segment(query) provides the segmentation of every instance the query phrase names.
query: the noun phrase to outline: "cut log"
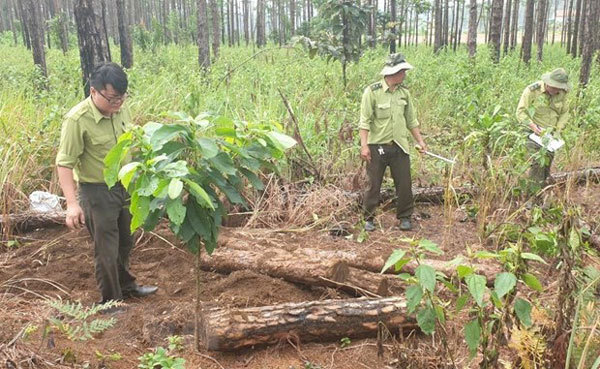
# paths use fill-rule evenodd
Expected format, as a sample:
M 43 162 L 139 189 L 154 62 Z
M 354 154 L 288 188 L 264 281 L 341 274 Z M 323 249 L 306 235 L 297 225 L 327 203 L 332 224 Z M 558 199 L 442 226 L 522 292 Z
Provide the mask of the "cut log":
M 376 297 L 388 296 L 393 292 L 397 293 L 402 291 L 399 281 L 393 281 L 391 277 L 351 267 L 345 261 L 334 258 L 329 253 L 328 258 L 314 258 L 299 254 L 293 254 L 282 249 L 270 247 L 266 248 L 262 245 L 256 247 L 241 249 L 234 249 L 227 247 L 217 248 L 211 256 L 203 254 L 201 268 L 222 273 L 229 273 L 239 270 L 250 270 L 276 278 L 281 278 L 287 281 L 312 286 L 319 286 L 337 288 L 354 295 Z
M 278 343 L 289 339 L 298 342 L 337 340 L 344 337 L 359 338 L 376 335 L 378 325 L 383 324 L 393 333 L 403 330 L 418 329 L 415 320 L 406 315 L 406 302 L 402 297 L 379 299 L 362 299 L 328 300 L 285 304 L 239 309 L 230 309 L 214 307 L 204 309 L 201 315 L 201 338 L 207 349 L 217 351 L 231 351 L 245 347 Z
M 23 213 L 4 215 L 0 215 L 0 226 L 2 234 L 17 233 L 25 233 L 40 228 L 48 228 L 65 224 L 65 220 L 66 212 L 51 212 L 47 213 L 33 212 L 23 212 Z
M 384 266 L 386 258 L 379 256 L 371 256 L 359 255 L 354 252 L 335 250 L 321 250 L 312 248 L 298 247 L 295 249 L 287 252 L 287 260 L 335 260 L 346 263 L 351 270 L 361 270 L 365 273 L 379 274 Z M 216 250 L 215 255 L 219 250 L 229 249 L 230 258 L 237 258 L 236 253 L 240 252 L 243 254 L 248 250 L 263 250 L 265 245 L 255 244 L 235 238 L 235 232 L 229 237 L 223 237 L 219 242 L 223 247 Z M 456 267 L 448 264 L 448 262 L 443 260 L 428 259 L 422 261 L 421 264 L 433 266 L 433 268 L 449 277 L 456 275 Z M 489 285 L 493 284 L 496 275 L 501 271 L 499 266 L 483 264 L 469 264 L 480 274 L 485 275 Z M 413 274 L 417 266 L 416 262 L 410 262 L 400 271 Z M 399 274 L 392 268 L 385 271 L 386 274 Z M 394 287 L 397 283 L 394 278 L 387 281 Z M 285 253 L 283 249 L 278 249 L 280 253 Z M 360 275 L 360 272 L 356 272 L 352 275 Z M 206 257 L 206 261 L 210 262 L 209 257 Z

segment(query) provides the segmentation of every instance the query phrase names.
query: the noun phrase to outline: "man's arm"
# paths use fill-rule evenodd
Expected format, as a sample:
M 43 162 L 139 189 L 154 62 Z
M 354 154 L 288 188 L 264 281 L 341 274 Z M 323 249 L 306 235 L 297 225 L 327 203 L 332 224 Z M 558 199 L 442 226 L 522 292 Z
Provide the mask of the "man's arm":
M 413 128 L 410 131 L 413 137 L 417 143 L 417 150 L 421 153 L 425 153 L 423 152 L 427 151 L 427 146 L 424 141 L 420 133 L 420 130 L 418 126 Z
M 539 135 L 541 134 L 541 130 L 539 126 L 532 121 L 530 116 L 529 109 L 531 105 L 533 98 L 533 93 L 528 86 L 523 92 L 520 99 L 517 107 L 516 114 L 517 120 L 521 123 L 525 124 L 534 132 Z
M 362 159 L 370 163 L 371 158 L 371 154 L 368 145 L 368 136 L 370 131 L 370 127 L 373 117 L 372 96 L 372 92 L 368 86 L 363 93 L 361 102 L 361 106 L 359 126 L 359 133 L 361 145 L 360 154 Z
M 561 133 L 568 121 L 570 117 L 569 110 L 569 105 L 566 100 L 566 97 L 563 105 L 563 109 L 561 111 L 557 121 L 556 127 L 556 131 L 559 135 Z
M 76 194 L 76 186 L 73 174 L 73 170 L 70 168 L 62 166 L 57 166 L 57 170 L 59 182 L 60 185 L 67 203 L 66 220 L 66 225 L 71 229 L 77 229 L 84 225 L 85 225 L 85 217 L 82 209 L 79 204 Z

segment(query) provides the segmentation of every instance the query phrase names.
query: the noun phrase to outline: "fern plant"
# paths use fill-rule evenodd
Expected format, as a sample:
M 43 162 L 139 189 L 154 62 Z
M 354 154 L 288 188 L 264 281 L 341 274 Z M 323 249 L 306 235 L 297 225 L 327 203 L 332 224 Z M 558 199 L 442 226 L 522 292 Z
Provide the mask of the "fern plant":
M 70 341 L 85 341 L 94 338 L 94 335 L 101 333 L 114 326 L 116 322 L 116 318 L 102 319 L 90 319 L 94 316 L 105 310 L 121 305 L 122 303 L 115 301 L 111 301 L 101 304 L 96 304 L 90 307 L 85 307 L 79 302 L 64 302 L 61 300 L 51 300 L 46 303 L 58 312 L 58 315 L 48 318 L 50 329 L 54 329 L 66 335 Z

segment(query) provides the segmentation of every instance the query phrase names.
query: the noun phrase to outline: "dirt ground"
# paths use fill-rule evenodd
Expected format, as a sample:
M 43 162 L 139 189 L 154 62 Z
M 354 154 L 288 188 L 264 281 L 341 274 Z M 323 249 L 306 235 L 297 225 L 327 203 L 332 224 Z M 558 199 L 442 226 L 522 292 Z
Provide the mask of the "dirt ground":
M 383 357 L 378 357 L 376 338 L 354 339 L 344 346 L 339 342 L 287 342 L 230 353 L 194 351 L 193 324 L 196 286 L 193 256 L 179 246 L 175 247 L 167 232 L 139 235 L 131 259 L 131 268 L 139 283 L 159 286 L 158 294 L 142 299 L 126 300 L 127 311 L 116 316 L 116 326 L 87 341 L 73 342 L 58 333 L 43 338 L 45 320 L 55 312 L 43 302 L 48 298 L 60 298 L 90 305 L 100 299 L 94 276 L 92 244 L 86 230 L 69 231 L 63 227 L 36 231 L 19 237 L 19 246 L 3 250 L 0 254 L 0 345 L 5 351 L 0 353 L 0 368 L 13 368 L 11 361 L 21 368 L 68 367 L 126 369 L 137 368 L 138 357 L 158 346 L 166 347 L 165 338 L 172 335 L 184 336 L 185 346 L 177 355 L 186 359 L 186 368 L 289 368 L 392 368 L 409 367 L 401 363 L 410 359 L 412 350 L 420 356 L 413 367 L 439 367 L 444 355 L 439 341 L 419 334 L 401 344 L 388 337 L 383 342 Z M 427 238 L 439 244 L 444 251 L 443 259 L 448 260 L 465 253 L 467 247 L 476 250 L 486 248 L 479 240 L 475 221 L 468 219 L 465 212 L 459 209 L 447 209 L 440 205 L 417 204 L 413 231 L 403 233 L 393 227 L 397 224 L 389 210 L 377 218 L 380 228 L 361 243 L 357 242 L 358 227 L 351 229 L 352 239 L 333 236 L 325 229 L 296 232 L 281 232 L 271 229 L 222 228 L 222 238 L 249 240 L 259 245 L 263 241 L 289 249 L 304 248 L 353 251 L 365 259 L 381 256 L 385 258 L 395 249 L 401 247 L 400 237 Z M 333 289 L 295 284 L 250 271 L 238 271 L 227 275 L 202 271 L 202 301 L 225 307 L 245 307 L 336 298 L 351 298 L 348 294 Z M 571 199 L 582 206 L 589 219 L 599 219 L 600 186 L 579 187 Z M 469 363 L 461 331 L 457 328 L 453 333 L 459 367 L 476 367 L 476 360 Z M 39 328 L 24 337 L 22 331 L 30 323 Z M 120 360 L 102 359 L 112 353 L 120 353 Z M 540 275 L 555 272 L 547 268 L 539 271 Z M 553 275 L 549 275 L 542 280 L 551 281 Z M 359 220 L 349 218 L 349 225 Z

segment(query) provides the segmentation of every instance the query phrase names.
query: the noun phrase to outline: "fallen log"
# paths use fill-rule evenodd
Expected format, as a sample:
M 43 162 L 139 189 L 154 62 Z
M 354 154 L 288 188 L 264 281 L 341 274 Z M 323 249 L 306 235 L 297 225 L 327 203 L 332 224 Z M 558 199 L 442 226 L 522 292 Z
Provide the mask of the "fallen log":
M 298 247 L 290 252 L 272 247 L 282 253 L 287 253 L 286 259 L 291 260 L 299 260 L 301 264 L 305 260 L 335 260 L 346 263 L 351 270 L 354 269 L 376 274 L 380 273 L 387 259 L 379 255 L 370 256 L 360 255 L 354 252 L 337 250 L 321 250 L 312 248 Z M 235 233 L 229 237 L 223 238 L 220 242 L 223 247 L 218 249 L 213 256 L 220 250 L 229 249 L 229 258 L 238 258 L 237 253 L 244 253 L 248 250 L 254 250 L 263 249 L 265 245 L 259 245 L 235 238 Z M 433 268 L 449 277 L 456 275 L 456 267 L 448 264 L 448 262 L 443 260 L 428 259 L 421 261 L 421 264 L 433 266 Z M 501 271 L 499 266 L 483 264 L 472 264 L 468 264 L 473 267 L 477 273 L 485 276 L 489 284 L 493 284 L 496 275 Z M 401 271 L 413 274 L 418 264 L 413 261 L 405 265 Z M 386 274 L 399 274 L 392 267 L 384 272 Z M 395 285 L 394 278 L 387 282 Z M 206 261 L 210 262 L 209 257 L 206 257 Z M 355 275 L 361 273 L 352 273 Z
M 216 249 L 211 256 L 203 254 L 201 268 L 226 274 L 239 270 L 250 270 L 276 278 L 281 278 L 287 281 L 312 286 L 338 288 L 353 295 L 375 297 L 390 296 L 392 292 L 400 292 L 402 289 L 399 282 L 388 276 L 363 270 L 349 266 L 345 261 L 334 258 L 329 254 L 327 258 L 314 258 L 297 254 L 292 254 L 283 249 L 271 247 L 267 248 L 260 247 L 241 249 L 234 249 L 227 247 L 221 247 Z
M 65 224 L 65 220 L 66 212 L 52 212 L 44 213 L 27 211 L 27 212 L 5 215 L 0 215 L 0 227 L 2 234 L 17 233 L 25 233 L 40 228 L 48 228 Z
M 299 342 L 338 340 L 343 337 L 358 338 L 375 335 L 379 324 L 384 324 L 391 332 L 418 328 L 413 318 L 406 315 L 406 303 L 403 298 L 395 297 L 394 298 L 329 300 L 282 304 L 278 305 L 237 309 L 210 307 L 203 310 L 200 318 L 201 338 L 207 350 L 220 351 L 231 351 L 245 347 L 278 343 L 287 340 Z

